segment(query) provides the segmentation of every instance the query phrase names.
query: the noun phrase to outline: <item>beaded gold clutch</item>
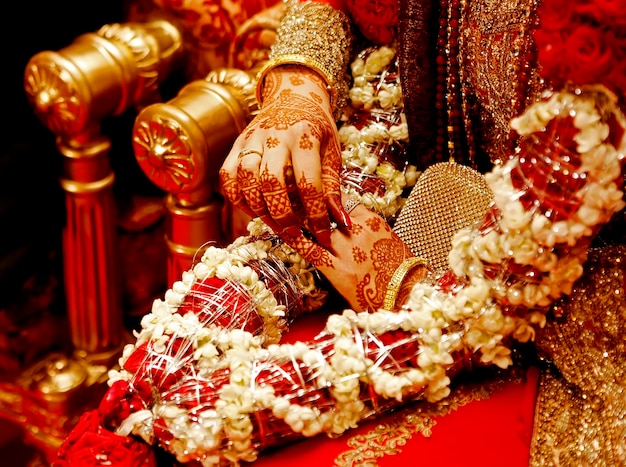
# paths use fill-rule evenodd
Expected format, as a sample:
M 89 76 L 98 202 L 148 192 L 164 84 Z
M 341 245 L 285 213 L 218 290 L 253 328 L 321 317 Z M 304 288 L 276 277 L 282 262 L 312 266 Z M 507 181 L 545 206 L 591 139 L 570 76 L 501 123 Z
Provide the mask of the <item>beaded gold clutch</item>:
M 493 194 L 482 175 L 470 167 L 453 162 L 442 162 L 433 165 L 426 169 L 411 192 L 394 225 L 394 230 L 416 256 L 428 260 L 434 271 L 443 271 L 448 269 L 448 255 L 451 249 L 451 240 L 456 232 L 477 222 L 482 219 L 493 199 Z

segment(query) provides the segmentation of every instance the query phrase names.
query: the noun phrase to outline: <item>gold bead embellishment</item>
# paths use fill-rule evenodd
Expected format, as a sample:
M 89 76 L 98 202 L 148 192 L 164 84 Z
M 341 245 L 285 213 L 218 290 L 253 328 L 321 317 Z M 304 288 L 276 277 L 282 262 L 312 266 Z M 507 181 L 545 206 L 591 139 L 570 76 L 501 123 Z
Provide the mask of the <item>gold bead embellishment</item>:
M 276 41 L 271 48 L 269 61 L 262 67 L 257 76 L 257 86 L 256 93 L 258 101 L 262 103 L 263 80 L 269 71 L 280 65 L 293 64 L 303 65 L 317 72 L 324 80 L 328 87 L 333 110 L 337 116 L 340 109 L 346 104 L 349 87 L 348 68 L 352 46 L 354 39 L 350 21 L 347 15 L 329 5 L 312 2 L 301 3 L 297 1 L 289 1 L 277 33 Z

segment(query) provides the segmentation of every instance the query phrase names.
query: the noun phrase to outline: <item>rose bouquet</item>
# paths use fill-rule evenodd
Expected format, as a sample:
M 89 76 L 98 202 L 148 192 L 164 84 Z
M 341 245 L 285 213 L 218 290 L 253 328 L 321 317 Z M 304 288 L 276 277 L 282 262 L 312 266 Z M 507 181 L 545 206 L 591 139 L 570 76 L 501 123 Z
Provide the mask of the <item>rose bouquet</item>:
M 540 73 L 547 85 L 554 89 L 560 89 L 569 83 L 579 86 L 601 84 L 617 95 L 622 102 L 626 94 L 626 10 L 622 3 L 600 0 L 576 0 L 565 2 L 557 0 L 542 0 L 539 10 L 540 26 L 534 33 L 540 67 Z

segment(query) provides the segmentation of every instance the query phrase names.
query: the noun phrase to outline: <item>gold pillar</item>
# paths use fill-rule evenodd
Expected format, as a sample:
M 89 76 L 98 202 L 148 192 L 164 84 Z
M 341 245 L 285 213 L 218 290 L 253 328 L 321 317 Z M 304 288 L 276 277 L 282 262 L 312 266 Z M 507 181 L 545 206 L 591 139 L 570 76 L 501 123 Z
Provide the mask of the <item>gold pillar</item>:
M 168 267 L 168 283 L 180 280 L 182 272 L 189 269 L 195 256 L 201 254 L 201 247 L 212 242 L 224 241 L 221 220 L 221 199 L 217 194 L 218 170 L 236 138 L 244 129 L 258 109 L 254 91 L 255 87 L 254 70 L 248 72 L 232 69 L 222 69 L 210 73 L 205 79 L 192 82 L 185 86 L 175 98 L 166 103 L 154 104 L 143 109 L 137 117 L 133 131 L 133 145 L 136 158 L 141 168 L 151 181 L 168 193 L 166 204 L 168 210 L 167 231 L 167 242 L 169 250 Z
M 61 154 L 63 169 L 60 182 L 65 192 L 67 219 L 63 234 L 64 276 L 68 318 L 74 351 L 72 355 L 51 354 L 23 372 L 15 381 L 0 383 L 0 415 L 21 426 L 25 432 L 25 441 L 43 452 L 48 462 L 53 463 L 59 446 L 82 412 L 95 407 L 105 390 L 107 373 L 118 357 L 125 333 L 123 326 L 119 278 L 120 272 L 117 265 L 115 208 L 112 189 L 115 179 L 109 162 L 110 140 L 99 131 L 102 119 L 118 115 L 132 106 L 142 106 L 159 100 L 158 86 L 182 57 L 183 47 L 180 32 L 166 21 L 106 25 L 97 32 L 80 36 L 69 46 L 57 52 L 43 51 L 32 57 L 25 70 L 24 88 L 35 113 L 45 125 L 57 135 L 57 147 Z
M 67 223 L 64 233 L 64 268 L 69 320 L 73 345 L 79 353 L 95 358 L 119 348 L 123 331 L 119 274 L 116 262 L 114 201 L 112 190 L 114 176 L 109 165 L 110 141 L 99 132 L 102 119 L 120 114 L 131 106 L 158 101 L 158 85 L 176 64 L 182 53 L 182 40 L 179 31 L 167 21 L 157 21 L 152 23 L 131 23 L 105 25 L 98 32 L 81 35 L 69 46 L 57 52 L 43 51 L 32 57 L 25 71 L 25 90 L 36 114 L 46 126 L 58 135 L 57 146 L 63 157 L 62 186 L 66 193 Z
M 68 318 L 73 346 L 77 351 L 93 358 L 99 353 L 118 349 L 122 342 L 122 312 L 118 265 L 116 251 L 116 228 L 114 199 L 112 189 L 115 177 L 109 165 L 110 142 L 106 138 L 96 136 L 80 142 L 58 138 L 58 148 L 63 157 L 64 172 L 61 178 L 61 185 L 66 194 L 66 225 L 63 233 L 64 279 Z

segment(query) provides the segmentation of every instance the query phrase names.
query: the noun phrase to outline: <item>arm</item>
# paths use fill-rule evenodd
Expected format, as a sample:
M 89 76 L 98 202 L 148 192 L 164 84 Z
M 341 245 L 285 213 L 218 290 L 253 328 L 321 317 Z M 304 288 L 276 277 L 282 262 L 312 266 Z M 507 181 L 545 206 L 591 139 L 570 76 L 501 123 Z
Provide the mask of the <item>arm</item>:
M 349 219 L 340 202 L 339 170 L 342 164 L 335 119 L 347 95 L 347 71 L 352 43 L 351 26 L 347 16 L 329 5 L 314 3 L 294 3 L 289 4 L 279 30 L 269 61 L 259 73 L 257 96 L 261 105 L 261 111 L 235 142 L 220 171 L 220 177 L 224 194 L 233 204 L 252 216 L 261 218 L 277 232 L 287 232 L 296 237 L 301 229 L 309 230 L 321 245 L 329 246 L 331 220 L 345 227 L 349 225 Z
M 428 274 L 428 264 L 423 260 L 414 257 L 410 250 L 393 231 L 384 219 L 358 203 L 350 212 L 351 228 L 346 230 L 334 229 L 330 234 L 331 247 L 325 248 L 301 234 L 295 238 L 283 234 L 283 240 L 290 245 L 322 273 L 339 293 L 345 298 L 353 309 L 359 311 L 383 308 L 390 310 L 399 309 L 408 295 L 413 284 Z

